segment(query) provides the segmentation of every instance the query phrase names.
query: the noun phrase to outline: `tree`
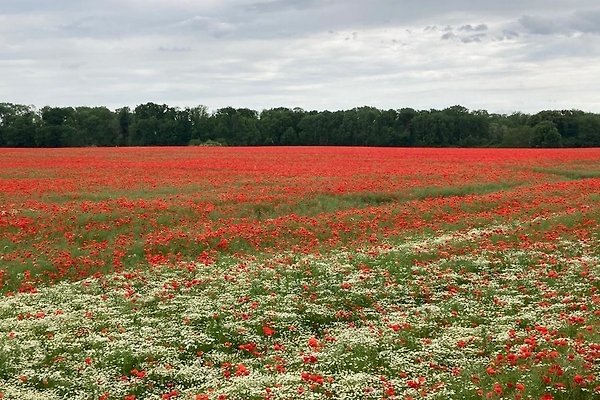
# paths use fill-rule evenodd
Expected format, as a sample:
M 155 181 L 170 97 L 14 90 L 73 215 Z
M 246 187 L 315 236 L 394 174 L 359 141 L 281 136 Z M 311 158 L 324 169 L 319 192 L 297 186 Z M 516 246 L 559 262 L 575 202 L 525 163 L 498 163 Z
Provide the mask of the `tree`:
M 75 111 L 65 122 L 65 132 L 72 136 L 68 138 L 63 136 L 63 143 L 66 145 L 89 146 L 113 146 L 117 144 L 120 131 L 119 122 L 116 114 L 112 112 L 106 107 L 77 107 Z
M 198 106 L 187 109 L 187 113 L 191 126 L 190 139 L 200 143 L 215 139 L 212 135 L 213 128 L 210 114 L 207 107 L 203 105 L 198 105 Z
M 175 108 L 170 111 L 168 122 L 162 129 L 170 129 L 170 135 L 166 135 L 165 144 L 170 145 L 187 145 L 191 139 L 192 129 L 192 122 L 189 116 L 188 109 L 181 109 Z
M 132 119 L 133 116 L 129 107 L 124 107 L 116 110 L 116 111 L 119 128 L 119 132 L 117 136 L 116 145 L 126 145 L 129 141 L 129 130 Z
M 457 145 L 456 134 L 456 117 L 436 110 L 432 110 L 419 113 L 412 121 L 412 129 L 414 136 L 414 143 L 418 146 L 442 147 L 452 145 Z
M 292 138 L 295 134 L 295 130 L 297 127 L 298 120 L 294 111 L 288 108 L 281 107 L 262 111 L 260 115 L 258 126 L 265 144 L 284 144 L 284 140 L 293 140 Z M 284 138 L 284 134 L 291 129 L 291 131 Z
M 527 125 L 521 125 L 517 126 L 503 126 L 499 140 L 499 147 L 518 148 L 523 148 L 530 147 L 531 139 L 533 135 L 533 128 Z
M 41 127 L 36 130 L 34 137 L 36 146 L 43 147 L 56 147 L 74 145 L 78 145 L 76 143 L 74 128 L 66 122 L 72 118 L 75 111 L 72 107 L 51 107 L 47 106 L 41 109 Z
M 374 145 L 377 141 L 377 137 L 380 133 L 379 119 L 381 114 L 380 110 L 376 108 L 368 106 L 364 106 L 356 109 L 357 129 L 353 135 L 354 141 L 354 145 L 364 146 L 365 145 Z
M 131 124 L 129 126 L 129 144 L 134 145 L 167 145 L 186 144 L 189 140 L 189 134 L 186 130 L 189 123 L 187 116 L 179 110 L 171 107 L 165 104 L 160 105 L 155 103 L 149 102 L 135 108 Z
M 216 140 L 220 141 L 224 141 L 228 144 L 236 145 L 240 146 L 245 145 L 253 145 L 262 144 L 258 127 L 258 112 L 245 108 L 236 109 L 231 107 L 226 107 L 216 111 L 212 118 L 214 122 L 214 131 L 216 136 Z
M 580 146 L 587 147 L 596 147 L 600 146 L 600 115 L 592 114 L 583 114 L 578 119 L 578 134 L 577 141 Z
M 574 110 L 548 110 L 532 115 L 522 113 L 504 114 L 489 114 L 484 110 L 471 111 L 459 105 L 440 110 L 417 111 L 411 108 L 381 110 L 374 107 L 365 106 L 342 111 L 305 111 L 300 108 L 273 108 L 259 112 L 246 108 L 224 107 L 211 114 L 205 105 L 182 109 L 150 102 L 137 106 L 133 111 L 126 107 L 112 111 L 105 107 L 44 107 L 38 112 L 31 106 L 0 102 L 0 146 L 25 147 L 144 145 L 182 145 L 212 141 L 235 145 L 314 145 L 476 147 L 566 147 L 600 146 L 600 115 Z
M 12 147 L 31 147 L 35 146 L 34 136 L 39 123 L 39 118 L 32 107 L 28 106 L 8 103 L 0 103 L 0 145 Z
M 299 122 L 298 125 L 298 140 L 300 144 L 305 145 L 318 145 L 318 137 L 320 136 L 322 129 L 321 127 L 322 123 L 322 118 L 319 117 L 320 113 L 313 111 L 312 112 L 305 114 Z
M 399 127 L 399 131 L 397 134 L 397 145 L 404 146 L 410 146 L 414 144 L 414 135 L 412 131 L 412 121 L 415 116 L 419 114 L 417 111 L 411 108 L 402 108 L 397 111 L 397 122 Z
M 281 136 L 280 139 L 279 144 L 284 145 L 295 145 L 299 144 L 298 141 L 298 136 L 295 129 L 292 127 L 288 127 L 285 131 Z
M 562 139 L 561 135 L 552 121 L 543 121 L 534 126 L 533 133 L 530 143 L 532 147 L 562 147 Z

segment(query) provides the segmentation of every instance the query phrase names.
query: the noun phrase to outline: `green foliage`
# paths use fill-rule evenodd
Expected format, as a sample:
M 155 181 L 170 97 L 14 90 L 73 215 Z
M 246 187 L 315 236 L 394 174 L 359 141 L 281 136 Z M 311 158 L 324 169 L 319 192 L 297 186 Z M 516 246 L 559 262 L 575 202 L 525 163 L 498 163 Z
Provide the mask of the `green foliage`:
M 589 147 L 600 146 L 600 115 L 575 110 L 543 111 L 533 115 L 514 113 L 510 115 L 489 114 L 486 110 L 471 110 L 459 105 L 440 110 L 419 111 L 409 108 L 383 110 L 367 106 L 340 111 L 306 111 L 300 108 L 273 108 L 259 112 L 245 108 L 224 107 L 211 113 L 205 105 L 182 109 L 149 102 L 132 109 L 125 107 L 112 111 L 105 107 L 44 107 L 38 111 L 31 106 L 0 102 L 0 147 L 80 147 L 89 146 L 220 145 L 251 146 L 292 145 L 466 147 Z
M 218 138 L 225 138 L 228 143 L 234 145 L 254 145 L 261 144 L 260 132 L 258 128 L 258 115 L 256 111 L 248 109 L 235 109 L 231 107 L 227 107 L 218 110 L 213 116 L 214 122 L 213 139 Z
M 34 136 L 39 117 L 30 107 L 26 106 L 7 103 L 0 103 L 0 145 L 12 147 L 27 147 L 35 145 Z
M 574 143 L 584 146 L 591 146 L 595 147 L 600 146 L 600 115 L 590 114 L 586 114 L 578 117 L 577 120 L 578 126 L 577 137 Z
M 532 147 L 562 147 L 562 137 L 558 130 L 553 122 L 549 121 L 543 121 L 535 125 L 533 132 L 530 143 Z
M 159 105 L 152 102 L 136 107 L 129 130 L 129 145 L 183 145 L 189 142 L 191 135 L 192 125 L 186 110 L 181 110 L 164 105 Z

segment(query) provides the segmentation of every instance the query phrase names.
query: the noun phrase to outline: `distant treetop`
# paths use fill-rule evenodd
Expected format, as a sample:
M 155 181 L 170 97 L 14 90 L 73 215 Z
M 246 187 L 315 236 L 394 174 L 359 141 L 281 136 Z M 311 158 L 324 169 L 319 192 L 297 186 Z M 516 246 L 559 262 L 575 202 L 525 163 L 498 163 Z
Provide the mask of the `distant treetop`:
M 306 111 L 300 108 L 273 108 L 259 112 L 251 109 L 226 107 L 211 113 L 206 106 L 186 108 L 171 107 L 165 104 L 145 103 L 132 109 L 125 107 L 112 111 L 105 107 L 44 107 L 38 110 L 31 106 L 0 102 L 0 147 L 55 147 L 208 145 L 259 146 L 318 145 L 327 146 L 477 147 L 600 147 L 600 115 L 576 110 L 547 110 L 531 115 L 520 113 L 506 114 L 491 114 L 484 110 L 471 110 L 459 105 L 440 110 L 417 110 L 406 108 L 384 110 L 366 106 L 340 111 Z

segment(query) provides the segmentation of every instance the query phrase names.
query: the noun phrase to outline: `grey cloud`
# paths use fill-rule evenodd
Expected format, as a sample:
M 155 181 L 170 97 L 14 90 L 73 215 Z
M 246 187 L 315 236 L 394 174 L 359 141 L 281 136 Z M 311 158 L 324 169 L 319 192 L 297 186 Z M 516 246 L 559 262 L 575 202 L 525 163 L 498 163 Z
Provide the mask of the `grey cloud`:
M 485 24 L 481 24 L 474 26 L 470 24 L 462 25 L 459 29 L 459 31 L 473 32 L 478 32 L 487 31 L 489 27 Z
M 596 11 L 583 12 L 579 12 L 575 14 L 571 20 L 567 23 L 570 28 L 580 32 L 587 33 L 600 33 L 600 10 L 594 10 Z
M 258 2 L 245 6 L 245 10 L 249 11 L 264 12 L 278 12 L 292 10 L 290 9 L 301 10 L 308 9 L 322 6 L 332 2 L 331 0 L 327 1 L 319 0 L 275 0 L 273 1 L 266 1 Z
M 525 15 L 519 19 L 519 23 L 529 32 L 535 34 L 545 35 L 564 32 L 564 28 L 559 22 L 554 19 L 543 17 Z
M 543 35 L 579 33 L 589 33 L 596 34 L 600 33 L 600 9 L 595 10 L 581 11 L 565 16 L 550 17 L 526 15 L 520 18 L 518 22 L 528 32 L 534 34 Z
M 369 102 L 384 108 L 407 104 L 421 109 L 460 103 L 493 110 L 513 104 L 525 111 L 544 107 L 547 98 L 564 98 L 562 92 L 577 93 L 568 108 L 596 104 L 600 111 L 600 87 L 587 84 L 600 74 L 600 44 L 590 38 L 600 28 L 600 12 L 596 0 L 478 0 L 424 0 L 417 2 L 402 0 L 178 0 L 0 0 L 0 74 L 12 77 L 1 85 L 5 101 L 44 104 L 135 105 L 149 100 L 183 106 L 203 102 L 211 107 L 242 106 L 258 109 L 281 105 L 300 106 L 307 109 L 351 107 Z M 488 47 L 489 41 L 505 41 Z M 578 91 L 568 89 L 578 82 Z
M 345 36 L 344 39 L 345 41 L 356 40 L 358 39 L 358 32 L 352 32 L 349 36 Z
M 550 42 L 546 36 L 539 36 L 528 42 L 526 50 L 516 56 L 517 61 L 533 62 L 538 64 L 552 62 L 559 60 L 571 60 L 575 66 L 575 59 L 588 60 L 593 63 L 600 59 L 600 43 L 585 36 L 576 37 L 572 36 L 560 36 Z
M 236 25 L 213 18 L 202 16 L 194 16 L 194 17 L 186 19 L 175 24 L 174 25 L 175 28 L 182 28 L 183 30 L 207 32 L 215 37 L 220 38 L 230 34 L 236 30 Z
M 69 63 L 68 62 L 64 63 L 61 63 L 60 67 L 61 69 L 70 70 L 72 71 L 79 70 L 85 66 L 85 63 L 81 62 L 73 62 Z
M 503 30 L 502 30 L 501 34 L 497 35 L 496 38 L 498 40 L 510 40 L 518 38 L 520 35 L 518 32 L 506 29 L 505 29 Z
M 483 33 L 479 33 L 481 34 L 470 35 L 462 37 L 461 38 L 460 40 L 464 43 L 470 43 L 477 42 L 481 42 L 487 35 Z
M 0 6 L 0 13 L 29 13 L 35 11 L 39 12 L 47 10 L 52 11 L 57 10 L 62 10 L 80 5 L 80 7 L 83 2 L 75 0 L 61 0 L 51 1 L 27 0 L 3 0 Z
M 161 46 L 157 49 L 161 52 L 168 52 L 181 53 L 193 51 L 190 47 L 168 46 Z
M 476 43 L 481 42 L 487 37 L 487 33 L 481 32 L 483 28 L 476 29 L 469 25 L 467 25 L 471 28 L 464 29 L 465 25 L 458 29 L 459 35 L 451 31 L 447 32 L 440 36 L 440 40 L 454 40 L 458 42 L 465 43 Z M 465 31 L 470 33 L 464 33 Z M 480 32 L 478 33 L 472 33 L 474 32 Z M 487 27 L 484 29 L 487 30 Z
M 90 37 L 97 36 L 104 36 L 104 32 L 111 31 L 110 26 L 112 25 L 110 19 L 94 16 L 88 16 L 78 19 L 72 20 L 58 26 L 59 30 L 68 36 Z

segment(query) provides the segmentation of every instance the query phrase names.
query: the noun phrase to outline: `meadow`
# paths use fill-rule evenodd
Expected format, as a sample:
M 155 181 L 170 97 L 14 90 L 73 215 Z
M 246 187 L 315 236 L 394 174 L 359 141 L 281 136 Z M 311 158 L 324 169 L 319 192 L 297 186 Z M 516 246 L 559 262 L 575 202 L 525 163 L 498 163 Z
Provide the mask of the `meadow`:
M 216 148 L 210 147 L 154 147 L 144 148 L 0 149 L 0 399 L 468 399 L 591 399 L 600 397 L 600 149 L 458 149 L 319 147 Z

